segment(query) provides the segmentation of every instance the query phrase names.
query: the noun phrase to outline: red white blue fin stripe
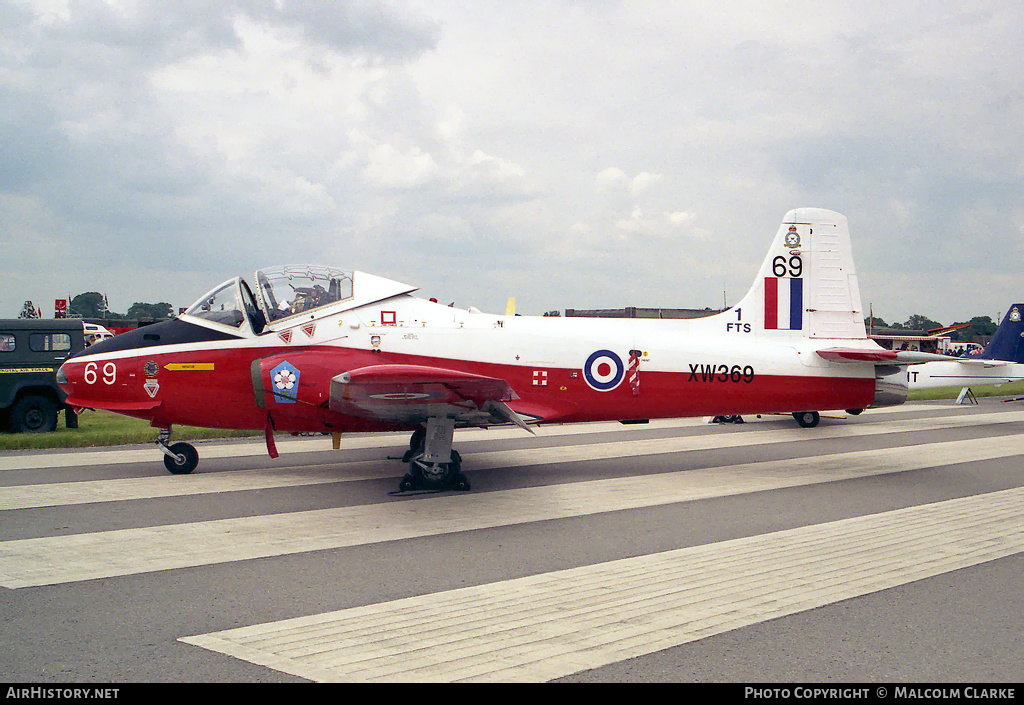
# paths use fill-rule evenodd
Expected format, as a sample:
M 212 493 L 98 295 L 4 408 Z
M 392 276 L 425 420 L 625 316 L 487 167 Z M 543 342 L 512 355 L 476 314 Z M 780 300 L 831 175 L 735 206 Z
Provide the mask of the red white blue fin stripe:
M 765 330 L 802 330 L 803 324 L 803 278 L 788 278 L 766 277 L 764 281 L 765 297 L 764 326 Z

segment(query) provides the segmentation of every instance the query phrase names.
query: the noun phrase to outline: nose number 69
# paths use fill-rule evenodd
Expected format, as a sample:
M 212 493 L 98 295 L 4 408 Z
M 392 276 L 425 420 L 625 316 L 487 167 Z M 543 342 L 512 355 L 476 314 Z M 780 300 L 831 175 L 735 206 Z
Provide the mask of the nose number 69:
M 96 383 L 99 377 L 100 370 L 97 362 L 91 362 L 85 365 L 83 376 L 85 382 L 91 385 Z M 102 368 L 102 379 L 105 384 L 110 385 L 115 384 L 117 371 L 115 363 L 111 362 L 106 362 Z

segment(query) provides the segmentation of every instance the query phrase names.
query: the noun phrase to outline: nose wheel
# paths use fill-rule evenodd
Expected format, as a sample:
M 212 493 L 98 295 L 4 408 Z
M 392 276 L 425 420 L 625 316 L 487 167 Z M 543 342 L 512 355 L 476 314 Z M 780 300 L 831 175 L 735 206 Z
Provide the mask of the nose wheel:
M 192 472 L 198 464 L 198 452 L 191 444 L 183 442 L 179 442 L 168 446 L 169 454 L 164 456 L 164 463 L 166 468 L 173 474 L 187 474 Z
M 197 467 L 199 459 L 198 451 L 191 444 L 184 442 L 170 444 L 170 428 L 162 429 L 156 443 L 164 455 L 164 463 L 167 470 L 173 474 L 189 474 Z

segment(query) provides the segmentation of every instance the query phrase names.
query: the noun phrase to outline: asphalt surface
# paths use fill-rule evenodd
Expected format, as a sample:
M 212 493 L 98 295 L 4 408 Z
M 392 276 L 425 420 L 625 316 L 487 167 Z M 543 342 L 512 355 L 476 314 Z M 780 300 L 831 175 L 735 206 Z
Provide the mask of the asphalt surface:
M 535 438 L 517 429 L 458 431 L 455 444 L 473 488 L 469 492 L 396 493 L 405 435 L 348 435 L 334 452 L 329 437 L 279 438 L 280 458 L 271 461 L 261 442 L 199 443 L 200 465 L 191 476 L 168 475 L 155 448 L 0 454 L 0 673 L 11 683 L 230 683 L 336 681 L 483 681 L 809 683 L 1019 683 L 1024 662 L 1024 481 L 1024 404 L 985 398 L 978 406 L 926 401 L 854 416 L 825 416 L 815 429 L 801 429 L 791 417 L 771 416 L 723 426 L 694 419 L 635 425 L 604 424 L 540 427 Z

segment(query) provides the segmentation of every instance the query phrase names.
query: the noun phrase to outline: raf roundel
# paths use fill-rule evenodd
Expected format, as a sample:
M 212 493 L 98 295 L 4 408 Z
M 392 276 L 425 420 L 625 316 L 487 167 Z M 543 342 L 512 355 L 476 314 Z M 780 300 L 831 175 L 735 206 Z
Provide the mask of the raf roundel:
M 624 377 L 624 366 L 620 357 L 611 350 L 597 350 L 589 356 L 583 368 L 584 377 L 589 386 L 598 391 L 610 391 L 618 386 Z

